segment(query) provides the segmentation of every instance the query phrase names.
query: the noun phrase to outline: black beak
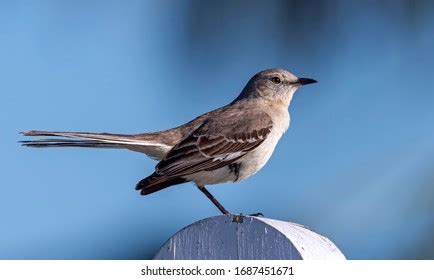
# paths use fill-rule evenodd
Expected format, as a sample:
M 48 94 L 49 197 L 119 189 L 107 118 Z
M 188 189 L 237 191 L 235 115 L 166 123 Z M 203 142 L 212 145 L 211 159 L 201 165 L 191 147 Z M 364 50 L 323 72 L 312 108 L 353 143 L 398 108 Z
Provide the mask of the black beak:
M 299 78 L 297 82 L 297 83 L 301 85 L 305 85 L 315 83 L 317 83 L 317 81 L 313 79 L 307 78 Z

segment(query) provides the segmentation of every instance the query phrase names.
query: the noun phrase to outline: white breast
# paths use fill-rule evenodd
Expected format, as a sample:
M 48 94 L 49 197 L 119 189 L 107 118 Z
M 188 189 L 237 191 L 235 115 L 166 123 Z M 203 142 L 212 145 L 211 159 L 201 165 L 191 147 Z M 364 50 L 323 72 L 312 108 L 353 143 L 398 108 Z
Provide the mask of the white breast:
M 255 174 L 267 163 L 271 156 L 278 142 L 289 126 L 289 114 L 287 110 L 282 111 L 273 121 L 274 122 L 272 130 L 265 141 L 259 146 L 254 150 L 249 153 L 243 157 L 237 162 L 242 164 L 241 165 L 240 175 L 238 179 L 243 180 Z M 273 115 L 277 115 L 275 111 Z

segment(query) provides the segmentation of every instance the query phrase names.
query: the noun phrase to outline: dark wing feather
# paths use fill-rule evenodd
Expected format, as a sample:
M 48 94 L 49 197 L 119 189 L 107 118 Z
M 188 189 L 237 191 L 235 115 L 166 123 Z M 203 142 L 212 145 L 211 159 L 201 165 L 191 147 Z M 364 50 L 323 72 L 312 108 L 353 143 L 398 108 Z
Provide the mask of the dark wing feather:
M 167 176 L 179 176 L 191 174 L 201 171 L 209 171 L 217 169 L 222 166 L 227 165 L 243 156 L 248 152 L 259 146 L 265 140 L 267 135 L 270 133 L 272 126 L 268 126 L 259 130 L 254 130 L 250 133 L 239 134 L 235 133 L 228 135 L 217 135 L 197 134 L 189 137 L 180 143 L 180 147 L 175 146 L 173 150 L 157 165 L 156 174 Z

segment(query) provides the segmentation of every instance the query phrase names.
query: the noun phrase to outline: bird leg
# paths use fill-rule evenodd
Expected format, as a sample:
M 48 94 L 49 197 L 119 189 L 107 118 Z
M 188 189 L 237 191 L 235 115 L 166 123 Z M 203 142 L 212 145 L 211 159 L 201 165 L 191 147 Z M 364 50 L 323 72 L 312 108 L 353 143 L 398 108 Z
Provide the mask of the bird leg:
M 217 199 L 204 187 L 206 186 L 197 186 L 200 191 L 205 194 L 207 198 L 211 200 L 211 201 L 221 212 L 221 213 L 225 215 L 230 213 L 217 201 Z

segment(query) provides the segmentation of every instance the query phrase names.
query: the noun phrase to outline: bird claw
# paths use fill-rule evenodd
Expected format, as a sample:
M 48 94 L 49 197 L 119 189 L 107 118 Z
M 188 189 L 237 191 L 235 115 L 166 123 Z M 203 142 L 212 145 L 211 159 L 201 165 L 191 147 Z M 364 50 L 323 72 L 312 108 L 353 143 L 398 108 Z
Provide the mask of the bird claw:
M 260 212 L 257 213 L 249 214 L 249 216 L 258 217 L 264 217 L 264 214 Z
M 230 214 L 232 217 L 232 222 L 239 223 L 243 223 L 244 219 L 242 218 L 247 216 L 256 217 L 264 217 L 263 213 L 259 213 L 261 212 L 257 213 L 256 213 L 245 215 L 241 213 L 237 215 L 238 214 Z

